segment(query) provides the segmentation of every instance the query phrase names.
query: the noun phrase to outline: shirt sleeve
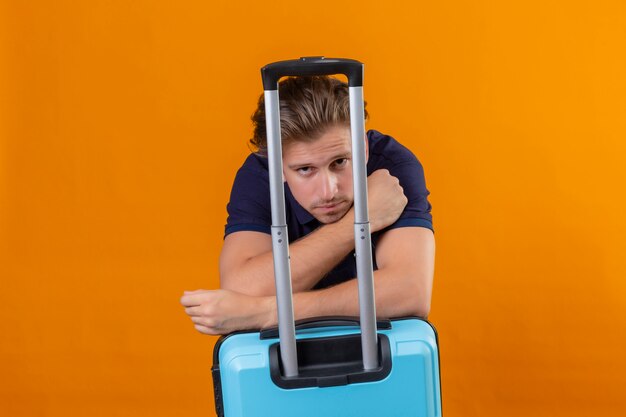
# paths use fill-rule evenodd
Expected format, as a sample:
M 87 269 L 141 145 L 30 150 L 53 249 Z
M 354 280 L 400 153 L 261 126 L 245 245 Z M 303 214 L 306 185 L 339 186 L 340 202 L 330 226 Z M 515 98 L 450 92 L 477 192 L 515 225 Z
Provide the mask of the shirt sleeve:
M 224 237 L 232 233 L 240 231 L 253 231 L 271 234 L 271 218 L 270 197 L 268 176 L 268 172 L 260 168 L 250 166 L 247 160 L 237 173 L 231 191 L 230 200 L 227 206 L 228 217 L 225 227 L 225 233 Z
M 397 221 L 387 228 L 387 230 L 402 227 L 424 227 L 434 231 L 431 212 L 431 205 L 428 199 L 430 193 L 426 187 L 424 172 L 422 165 L 414 156 L 411 160 L 407 161 L 390 168 L 390 174 L 398 178 L 401 185 L 408 200 L 407 205 Z
M 428 200 L 429 192 L 426 186 L 424 171 L 422 165 L 413 152 L 401 144 L 392 137 L 381 133 L 375 130 L 369 130 L 368 135 L 370 150 L 370 159 L 368 163 L 368 175 L 378 169 L 388 169 L 390 174 L 398 178 L 408 202 L 404 210 L 396 222 L 381 231 L 402 227 L 424 227 L 434 231 L 431 210 L 431 205 Z

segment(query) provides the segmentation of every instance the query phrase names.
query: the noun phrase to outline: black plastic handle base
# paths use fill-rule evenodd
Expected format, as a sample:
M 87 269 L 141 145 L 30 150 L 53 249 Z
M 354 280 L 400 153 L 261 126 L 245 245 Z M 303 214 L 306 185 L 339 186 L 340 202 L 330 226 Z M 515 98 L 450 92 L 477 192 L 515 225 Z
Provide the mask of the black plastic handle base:
M 300 330 L 336 326 L 360 326 L 360 321 L 358 317 L 334 316 L 328 316 L 326 317 L 318 317 L 302 319 L 295 322 L 295 327 L 296 331 Z M 279 338 L 278 327 L 271 327 L 260 331 L 260 339 L 262 340 L 266 339 Z M 388 330 L 392 328 L 391 321 L 382 319 L 383 320 L 377 320 L 377 330 Z
M 305 76 L 343 74 L 348 77 L 349 87 L 363 87 L 363 63 L 352 59 L 334 58 L 319 57 L 302 57 L 301 59 L 281 61 L 269 64 L 261 69 L 264 90 L 269 91 L 278 89 L 278 82 L 281 77 L 290 76 Z

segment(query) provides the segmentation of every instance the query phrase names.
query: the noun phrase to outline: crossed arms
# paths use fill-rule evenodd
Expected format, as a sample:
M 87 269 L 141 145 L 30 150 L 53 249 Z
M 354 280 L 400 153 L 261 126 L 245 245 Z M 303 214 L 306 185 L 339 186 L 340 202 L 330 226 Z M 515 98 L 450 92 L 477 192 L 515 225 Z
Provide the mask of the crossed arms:
M 241 231 L 226 236 L 220 258 L 221 289 L 186 292 L 180 300 L 198 332 L 206 334 L 224 334 L 236 330 L 261 328 L 275 325 L 277 320 L 271 237 L 261 232 Z M 312 291 L 316 283 L 354 249 L 353 211 L 351 209 L 344 217 L 335 223 L 323 225 L 312 233 L 289 245 L 294 298 L 294 313 L 296 320 L 309 317 L 334 315 L 359 316 L 357 281 L 353 279 L 332 287 Z M 375 252 L 378 268 L 374 275 L 377 316 L 392 317 L 414 315 L 426 317 L 429 313 L 434 269 L 435 243 L 432 231 L 422 227 L 402 227 L 386 231 L 379 239 Z M 368 179 L 368 197 L 371 232 L 383 229 L 396 221 L 407 202 L 398 181 L 384 169 L 373 173 Z

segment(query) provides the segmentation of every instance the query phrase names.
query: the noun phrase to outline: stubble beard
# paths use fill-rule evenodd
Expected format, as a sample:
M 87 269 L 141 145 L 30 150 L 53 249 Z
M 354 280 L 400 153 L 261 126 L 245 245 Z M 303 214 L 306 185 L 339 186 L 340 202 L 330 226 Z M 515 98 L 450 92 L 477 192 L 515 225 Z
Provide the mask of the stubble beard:
M 321 213 L 313 211 L 313 215 L 320 223 L 325 224 L 329 224 L 334 223 L 342 219 L 348 212 L 352 206 L 352 202 L 348 202 L 347 199 L 343 199 L 338 202 L 341 206 L 339 209 L 340 211 L 328 213 Z

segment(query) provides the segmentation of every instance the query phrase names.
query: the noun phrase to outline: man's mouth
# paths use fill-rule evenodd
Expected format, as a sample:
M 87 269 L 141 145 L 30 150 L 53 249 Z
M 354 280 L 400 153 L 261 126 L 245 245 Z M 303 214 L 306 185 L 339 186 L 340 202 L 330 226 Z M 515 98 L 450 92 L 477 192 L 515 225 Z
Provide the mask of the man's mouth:
M 327 204 L 319 205 L 315 208 L 325 211 L 330 211 L 338 207 L 342 202 L 340 201 L 332 204 Z

